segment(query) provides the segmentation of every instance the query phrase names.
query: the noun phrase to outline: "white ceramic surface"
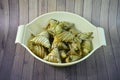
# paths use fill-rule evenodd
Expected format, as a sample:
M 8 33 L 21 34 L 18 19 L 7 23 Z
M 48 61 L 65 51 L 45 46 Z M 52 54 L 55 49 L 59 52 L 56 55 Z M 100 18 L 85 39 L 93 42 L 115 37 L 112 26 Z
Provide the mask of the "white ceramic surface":
M 66 12 L 50 12 L 52 13 L 47 13 L 40 16 L 35 19 L 29 23 L 25 25 L 21 25 L 18 27 L 17 36 L 16 34 L 16 39 L 15 43 L 19 43 L 20 44 L 28 50 L 32 56 L 33 56 L 37 59 L 45 63 L 55 66 L 67 66 L 75 64 L 80 62 L 84 60 L 90 56 L 90 55 L 94 53 L 94 51 L 98 49 L 99 48 L 104 45 L 105 47 L 106 43 L 104 31 L 104 29 L 99 27 L 97 27 L 93 25 L 85 19 L 82 17 L 78 15 L 72 13 Z M 61 21 L 66 21 L 74 23 L 76 28 L 81 31 L 84 32 L 93 32 L 93 37 L 94 37 L 92 42 L 93 44 L 93 50 L 87 55 L 81 59 L 74 62 L 66 63 L 54 63 L 46 61 L 38 57 L 33 53 L 32 53 L 26 45 L 27 45 L 27 41 L 29 38 L 31 34 L 31 33 L 35 34 L 35 35 L 43 30 L 43 26 L 44 28 L 48 22 L 48 20 L 50 20 L 51 19 L 55 19 Z

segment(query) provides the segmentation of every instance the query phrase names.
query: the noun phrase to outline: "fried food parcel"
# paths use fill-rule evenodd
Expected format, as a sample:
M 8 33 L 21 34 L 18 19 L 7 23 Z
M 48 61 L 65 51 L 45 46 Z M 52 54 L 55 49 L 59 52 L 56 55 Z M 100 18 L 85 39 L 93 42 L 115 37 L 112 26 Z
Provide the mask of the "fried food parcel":
M 31 34 L 33 35 L 31 37 L 28 41 L 28 47 L 34 54 L 43 59 L 50 62 L 59 63 L 65 63 L 72 62 L 78 60 L 82 58 L 92 51 L 93 49 L 92 41 L 93 37 L 93 35 L 92 37 L 93 32 L 90 32 L 84 33 L 80 31 L 79 31 L 76 29 L 74 24 L 69 22 L 63 21 L 59 21 L 54 19 L 50 19 L 47 25 L 44 30 L 40 33 L 36 35 Z

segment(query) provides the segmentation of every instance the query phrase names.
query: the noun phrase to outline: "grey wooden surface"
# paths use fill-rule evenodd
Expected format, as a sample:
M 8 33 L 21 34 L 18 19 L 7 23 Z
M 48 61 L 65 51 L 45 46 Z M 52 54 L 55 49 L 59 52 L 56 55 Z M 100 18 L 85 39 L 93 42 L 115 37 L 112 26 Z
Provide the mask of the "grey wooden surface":
M 120 0 L 0 0 L 0 80 L 120 80 Z M 97 26 L 103 27 L 105 30 L 105 34 L 107 43 L 107 47 L 102 47 L 95 51 L 93 55 L 91 56 L 86 60 L 82 62 L 72 66 L 60 68 L 56 67 L 50 66 L 39 61 L 29 54 L 29 52 L 25 50 L 22 46 L 18 44 L 14 44 L 18 27 L 18 25 L 23 24 L 25 24 L 31 21 L 38 16 L 48 12 L 52 12 L 53 11 L 66 11 L 70 12 L 75 13 L 85 18 L 93 24 Z

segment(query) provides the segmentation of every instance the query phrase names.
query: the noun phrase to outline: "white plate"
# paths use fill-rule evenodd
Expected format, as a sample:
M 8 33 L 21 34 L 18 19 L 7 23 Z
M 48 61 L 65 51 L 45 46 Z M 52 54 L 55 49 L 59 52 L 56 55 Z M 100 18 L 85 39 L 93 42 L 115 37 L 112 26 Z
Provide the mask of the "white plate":
M 97 27 L 93 25 L 85 19 L 82 17 L 78 15 L 72 13 L 66 12 L 49 12 L 51 13 L 47 13 L 40 16 L 36 18 L 32 21 L 29 23 L 25 25 L 20 25 L 17 32 L 16 39 L 15 43 L 18 43 L 25 47 L 32 55 L 33 56 L 39 60 L 45 63 L 55 66 L 67 66 L 75 64 L 80 62 L 86 59 L 92 54 L 93 54 L 93 52 L 99 48 L 104 45 L 106 45 L 105 35 L 104 33 L 104 29 L 99 27 Z M 36 34 L 42 31 L 43 27 L 45 27 L 48 22 L 48 20 L 50 20 L 51 19 L 55 19 L 61 21 L 66 21 L 74 23 L 76 28 L 81 31 L 84 32 L 93 32 L 93 37 L 94 37 L 92 41 L 93 45 L 93 50 L 87 55 L 81 59 L 73 62 L 67 63 L 54 63 L 46 61 L 38 57 L 33 53 L 31 52 L 27 46 L 27 42 L 31 34 L 31 32 L 34 34 Z

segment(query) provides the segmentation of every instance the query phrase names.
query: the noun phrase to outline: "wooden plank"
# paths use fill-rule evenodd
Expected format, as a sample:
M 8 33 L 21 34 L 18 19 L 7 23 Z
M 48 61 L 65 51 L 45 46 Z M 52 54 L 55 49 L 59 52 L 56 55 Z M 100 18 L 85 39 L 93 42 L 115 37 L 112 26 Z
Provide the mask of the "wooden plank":
M 10 76 L 11 71 L 14 58 L 15 48 L 15 44 L 14 43 L 17 30 L 17 27 L 15 26 L 18 26 L 18 1 L 16 0 L 9 0 L 9 11 L 10 9 L 9 16 L 10 14 L 9 21 L 10 19 L 9 24 L 10 25 L 9 28 L 7 39 L 7 41 L 4 48 L 4 53 L 3 62 L 2 63 L 4 64 L 1 65 L 0 74 L 0 79 L 3 80 L 7 80 L 11 77 Z M 8 4 L 7 2 L 6 4 Z
M 115 47 L 119 44 L 120 44 L 118 34 L 117 33 L 116 22 L 117 10 L 118 0 L 114 0 L 113 2 L 112 0 L 110 1 L 109 14 L 109 27 L 111 39 L 112 46 Z M 113 12 L 114 12 L 114 13 L 113 14 Z
M 47 0 L 38 0 L 38 15 L 43 15 L 41 14 L 47 13 L 48 9 L 47 8 L 48 4 L 47 6 L 48 3 Z
M 116 23 L 118 35 L 119 35 L 119 41 L 120 39 L 120 26 L 119 28 L 120 24 L 120 1 L 118 0 L 118 5 L 117 18 L 117 23 Z
M 103 72 L 104 70 L 104 73 L 98 74 L 98 78 L 101 79 L 109 80 L 107 79 L 109 79 L 108 75 L 109 77 L 108 73 L 107 64 L 108 63 L 107 60 L 109 59 L 106 59 L 105 56 L 108 56 L 109 52 L 105 52 L 109 50 L 109 49 L 105 47 L 107 47 L 111 44 L 109 43 L 110 41 L 109 36 L 110 38 L 108 30 L 108 16 L 109 4 L 109 0 L 102 0 L 101 8 L 100 19 L 100 26 L 104 28 L 105 32 L 106 39 L 107 41 L 106 40 L 107 44 L 108 45 L 103 48 L 103 53 L 105 53 L 100 55 L 102 56 L 103 54 L 104 58 L 105 58 L 104 60 L 106 68 L 107 69 L 103 68 L 102 69 Z M 102 70 L 97 70 L 100 72 Z M 100 77 L 102 76 L 100 75 L 106 75 L 104 76 Z M 111 52 L 112 52 L 112 51 L 111 50 Z M 100 69 L 100 68 L 99 67 L 99 69 Z
M 40 61 L 35 59 L 34 66 L 33 76 L 32 80 L 45 80 L 45 75 L 46 75 L 44 67 L 44 63 Z
M 94 53 L 95 55 L 96 67 L 97 75 L 96 75 L 98 80 L 108 80 L 108 74 L 107 73 L 105 60 L 104 53 L 105 55 L 103 48 L 100 48 Z M 109 3 L 109 2 L 105 0 L 106 1 L 100 1 L 94 2 L 95 5 L 93 7 L 92 22 L 92 23 L 96 25 L 98 27 L 100 24 L 100 17 L 104 14 L 107 14 L 102 11 L 103 14 L 101 16 L 100 12 L 101 13 L 102 8 L 106 7 L 107 3 Z
M 25 54 L 25 58 L 24 62 L 23 67 L 22 80 L 32 80 L 33 71 L 34 59 L 34 58 L 26 49 Z M 29 4 L 28 2 L 29 6 L 28 4 L 29 8 L 29 14 L 28 12 L 29 17 L 29 21 L 31 21 L 35 18 L 36 18 L 38 14 L 37 9 L 38 11 L 37 6 L 38 8 L 37 1 L 37 0 L 32 1 L 34 0 L 29 0 Z
M 23 66 L 22 79 L 20 80 L 32 80 L 33 67 L 34 61 L 33 55 L 32 57 L 28 51 L 25 51 L 25 57 L 24 61 Z
M 75 65 L 71 66 L 70 67 L 70 75 L 71 75 L 70 79 L 73 80 L 77 80 L 77 66 Z
M 0 67 L 1 67 L 4 54 L 5 43 L 6 43 L 8 33 L 9 25 L 9 7 L 8 0 L 1 0 L 0 5 L 1 6 L 0 9 L 0 19 L 1 17 L 0 22 L 0 39 L 1 37 L 0 42 Z
M 86 65 L 86 61 L 84 61 L 82 62 L 77 64 L 76 67 L 76 73 L 77 77 L 76 75 L 77 80 L 87 80 L 87 75 L 86 70 L 87 72 Z M 84 6 L 84 1 L 82 0 L 75 0 L 75 13 L 80 15 L 81 16 L 85 15 L 83 14 Z
M 97 71 L 97 76 L 98 80 L 108 80 L 108 75 L 105 61 L 105 58 L 104 53 L 105 55 L 103 48 L 99 48 L 95 53 L 96 53 L 95 58 Z
M 45 80 L 45 73 L 44 69 L 45 71 L 44 63 L 36 59 L 34 59 L 34 65 L 33 78 L 31 79 L 36 80 Z M 46 12 L 48 11 L 44 10 L 43 10 L 42 6 L 43 8 L 42 4 L 43 6 L 43 0 L 38 0 L 38 15 L 40 15 Z M 45 12 L 41 12 L 44 11 L 45 11 Z M 45 5 L 44 7 L 46 7 Z
M 37 3 L 38 7 L 38 16 L 42 14 L 41 9 L 42 11 L 42 0 L 38 0 L 38 5 Z
M 77 80 L 87 80 L 87 73 L 86 60 L 77 64 L 77 70 L 76 68 L 77 74 Z
M 57 11 L 65 11 L 65 5 L 66 7 L 65 3 L 66 5 L 66 0 L 58 0 L 56 1 L 57 7 L 56 5 Z
M 56 0 L 48 0 L 48 12 L 51 12 L 56 10 Z
M 24 60 L 24 55 L 25 55 L 24 51 L 25 53 L 25 48 L 22 46 L 18 44 L 16 46 L 16 50 L 14 59 L 13 66 L 11 74 L 11 78 L 9 79 L 14 80 L 21 80 L 22 78 L 22 72 Z M 19 23 L 20 25 L 25 24 L 29 23 L 28 22 L 28 0 L 19 0 Z
M 117 79 L 115 80 L 120 79 L 118 69 L 120 67 L 117 67 L 116 62 L 117 57 L 119 53 L 118 54 L 119 51 L 118 46 L 119 48 L 118 44 L 120 44 L 117 31 L 116 24 L 117 10 L 118 0 L 113 0 L 115 1 L 110 0 L 109 11 L 109 27 L 110 39 L 109 37 L 111 45 L 110 49 L 112 49 L 112 53 L 109 53 L 109 56 L 108 54 L 106 58 L 109 59 L 107 66 L 109 78 L 111 80 L 115 79 L 113 80 Z
M 111 11 L 109 16 L 110 18 L 109 19 L 113 19 L 112 23 L 111 20 L 108 21 L 111 23 L 108 23 L 112 26 L 109 26 L 110 30 L 111 40 L 113 52 L 113 55 L 115 59 L 116 63 L 114 64 L 116 64 L 116 68 L 117 70 L 116 74 L 120 75 L 120 67 L 119 69 L 120 65 L 120 61 L 119 63 L 120 59 L 120 45 L 117 44 L 120 44 L 120 39 L 119 30 L 120 30 L 118 26 L 118 22 L 116 21 L 120 21 L 120 20 L 117 19 L 120 19 L 119 14 L 120 13 L 119 8 L 120 4 L 119 6 L 120 2 L 119 0 L 114 1 L 116 2 L 111 1 L 111 5 L 110 9 Z M 117 79 L 120 79 L 120 77 L 119 75 Z M 112 13 L 112 9 L 113 11 L 115 13 Z M 118 12 L 118 16 L 117 14 Z
M 76 67 L 77 69 L 76 65 L 71 66 L 67 67 L 65 69 L 65 75 L 64 73 L 65 79 L 72 80 L 77 80 L 77 74 Z M 66 11 L 68 11 L 74 13 L 75 11 L 75 1 L 73 0 L 66 0 Z
M 107 69 L 106 69 L 108 73 L 109 79 L 109 80 L 118 79 L 118 74 L 116 70 L 116 66 L 114 57 L 111 43 L 110 35 L 109 32 L 110 34 L 109 30 L 109 26 L 111 26 L 111 24 L 109 24 L 116 19 L 114 18 L 112 19 L 111 17 L 112 21 L 110 22 L 109 21 L 110 17 L 108 16 L 112 13 L 115 13 L 109 8 L 111 5 L 111 4 L 110 0 L 105 1 L 103 0 L 103 4 L 101 10 L 101 21 L 100 19 L 101 23 L 101 26 L 103 26 L 105 30 L 106 35 L 106 39 L 107 45 L 108 46 L 104 47 L 105 58 Z M 116 3 L 115 5 L 116 1 L 115 0 L 115 3 L 112 2 L 112 5 L 116 6 Z M 119 54 L 118 51 L 117 54 Z M 110 2 L 110 6 L 109 4 Z M 112 15 L 113 17 L 113 14 Z
M 45 73 L 45 80 L 54 80 L 55 78 L 55 71 L 54 67 L 46 64 L 45 67 L 45 71 L 44 69 Z M 48 3 L 46 7 L 47 7 L 47 12 L 55 11 L 56 9 L 56 0 L 52 0 L 54 1 L 50 0 L 52 1 L 47 0 L 49 1 L 46 3 Z M 51 8 L 51 9 L 50 10 L 50 8 Z
M 101 7 L 100 9 L 101 5 L 101 1 L 103 0 L 96 1 L 98 0 L 93 0 L 92 3 L 92 12 L 91 21 L 94 25 L 98 27 L 100 23 L 100 11 Z
M 114 79 L 116 79 L 120 80 L 120 75 L 119 77 L 120 73 L 120 46 L 116 46 L 118 47 L 113 47 L 114 57 L 116 62 L 115 63 L 116 67 L 114 68 L 116 68 L 114 72 L 111 74 L 115 73 L 114 74 L 113 78 L 111 78 L 111 80 Z
M 99 0 L 92 0 L 92 2 L 90 1 L 86 3 L 84 3 L 85 5 L 84 12 L 84 16 L 86 16 L 86 18 L 94 24 L 96 25 L 96 20 L 95 22 L 96 18 L 99 25 L 99 16 L 100 8 L 101 0 L 97 1 Z M 90 80 L 97 80 L 97 68 L 95 58 L 95 54 L 97 54 L 95 51 L 92 56 L 87 59 L 86 61 L 87 75 L 87 79 Z M 89 10 L 87 10 L 88 7 Z M 97 13 L 95 12 L 98 11 Z M 87 14 L 88 13 L 90 14 Z
M 55 67 L 55 73 L 56 71 L 55 76 L 55 80 L 65 80 L 65 70 L 66 68 Z
M 45 67 L 45 71 L 44 69 L 45 75 L 45 80 L 55 80 L 55 68 L 53 66 L 49 65 L 46 64 Z
M 86 61 L 87 77 L 87 80 L 97 80 L 97 72 L 96 68 L 95 55 L 95 51 L 94 54 L 89 57 Z M 94 5 L 94 7 L 96 7 L 95 4 L 92 3 L 95 1 L 90 0 L 88 1 L 84 1 L 84 9 L 83 16 L 88 20 L 91 22 L 92 18 L 92 16 L 91 15 L 93 14 L 92 10 Z
M 37 17 L 38 13 L 37 9 L 38 11 L 38 0 L 34 0 L 33 2 L 33 0 L 29 0 L 29 14 L 28 12 L 29 16 L 29 22 L 30 22 Z
M 15 57 L 13 63 L 13 67 L 12 68 L 10 80 L 21 80 L 22 76 L 22 72 L 24 59 L 24 51 L 25 51 L 23 47 L 19 44 L 17 44 L 16 47 Z
M 74 12 L 75 4 L 74 5 L 75 1 L 73 0 L 66 0 L 66 11 L 70 12 Z
M 86 63 L 87 75 L 87 80 L 97 80 L 97 71 L 96 67 L 98 66 L 96 66 L 95 55 L 94 57 L 95 51 L 93 55 L 91 55 L 87 60 L 86 58 Z
M 63 68 L 55 67 L 55 80 L 65 80 L 65 69 L 67 68 Z M 56 5 L 57 11 L 64 11 L 65 9 L 66 3 L 65 5 L 65 0 L 57 0 L 57 7 Z
M 119 40 L 120 42 L 120 1 L 118 0 L 118 7 L 117 16 L 117 20 L 116 25 L 118 34 Z M 119 61 L 120 57 L 120 52 L 119 54 L 120 51 L 118 51 L 117 55 L 118 54 L 119 55 L 115 58 L 117 59 L 116 63 L 117 61 L 117 66 L 120 67 L 120 61 L 119 63 L 120 59 Z M 119 74 L 120 76 L 120 68 L 118 68 Z M 118 46 L 118 50 L 120 49 Z
M 83 16 L 84 3 L 84 0 L 75 0 L 75 13 L 81 15 L 79 16 Z M 88 1 L 89 1 L 90 0 L 88 0 Z
M 84 7 L 83 14 L 84 18 L 85 18 L 89 21 L 91 21 L 92 9 L 92 0 L 84 0 Z
M 2 49 L 0 49 L 0 68 L 2 64 L 2 63 L 4 50 Z M 1 38 L 1 34 L 0 36 Z
M 41 3 L 41 12 L 42 14 L 47 12 L 48 10 L 47 5 L 48 7 L 47 2 L 48 4 L 47 0 L 42 0 Z
M 71 72 L 71 70 L 70 65 L 69 67 L 65 67 L 64 70 L 63 79 L 66 80 L 71 80 L 71 75 L 72 77 Z
M 4 39 L 3 41 L 4 37 L 4 27 L 3 29 L 4 23 L 3 24 L 4 18 L 4 13 L 3 6 L 3 2 L 1 0 L 0 5 L 0 19 L 1 17 L 0 22 L 0 39 L 1 37 L 0 42 L 0 67 L 1 67 L 3 55 L 3 51 L 4 47 L 3 48 L 3 43 Z
M 113 55 L 112 46 L 108 46 L 110 45 L 109 43 L 107 47 L 104 47 L 104 52 L 106 65 L 107 68 L 106 68 L 108 75 L 109 80 L 118 79 L 119 78 L 118 73 L 118 71 L 116 69 L 116 65 L 115 60 Z M 107 39 L 107 36 L 106 39 L 108 40 L 105 41 L 110 41 L 108 39 L 111 39 L 109 38 Z M 119 47 L 118 46 L 118 48 L 119 48 Z

